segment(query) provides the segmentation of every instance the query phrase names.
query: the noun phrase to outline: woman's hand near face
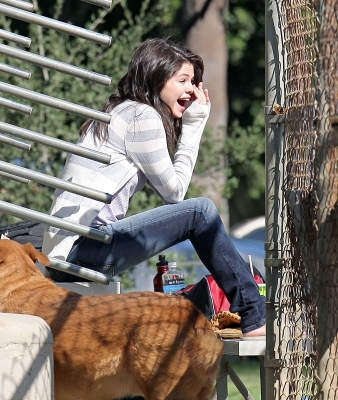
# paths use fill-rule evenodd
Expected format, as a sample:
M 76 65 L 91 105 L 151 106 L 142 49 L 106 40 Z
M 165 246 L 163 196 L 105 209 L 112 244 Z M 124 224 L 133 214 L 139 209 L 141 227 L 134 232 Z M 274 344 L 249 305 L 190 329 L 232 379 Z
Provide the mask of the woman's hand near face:
M 203 83 L 201 82 L 196 86 L 197 85 L 193 85 L 193 92 L 192 97 L 195 97 L 195 99 L 191 99 L 192 101 L 196 101 L 197 103 L 205 105 L 210 102 L 209 93 L 208 94 L 208 89 L 203 89 Z

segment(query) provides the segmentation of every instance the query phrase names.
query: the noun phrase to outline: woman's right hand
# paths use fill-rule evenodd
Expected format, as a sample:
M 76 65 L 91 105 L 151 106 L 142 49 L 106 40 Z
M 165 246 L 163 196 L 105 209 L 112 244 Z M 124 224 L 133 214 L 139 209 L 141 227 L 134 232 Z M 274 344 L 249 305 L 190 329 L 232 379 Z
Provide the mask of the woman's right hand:
M 201 82 L 196 86 L 197 85 L 193 85 L 193 91 L 191 100 L 197 102 L 197 103 L 205 105 L 210 102 L 210 99 L 208 89 L 203 89 L 203 82 Z

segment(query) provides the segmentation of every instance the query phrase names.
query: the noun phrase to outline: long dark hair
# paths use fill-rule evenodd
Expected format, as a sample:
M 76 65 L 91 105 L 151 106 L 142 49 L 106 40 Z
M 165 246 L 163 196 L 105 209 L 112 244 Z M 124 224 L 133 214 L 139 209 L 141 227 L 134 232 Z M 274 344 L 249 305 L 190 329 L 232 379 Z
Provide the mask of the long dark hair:
M 137 48 L 132 57 L 127 74 L 118 82 L 118 92 L 111 95 L 108 99 L 101 111 L 109 113 L 113 108 L 127 99 L 132 100 L 152 106 L 161 116 L 166 133 L 169 152 L 173 156 L 181 130 L 181 119 L 176 119 L 172 117 L 171 111 L 167 104 L 160 98 L 160 94 L 165 84 L 182 66 L 182 64 L 187 62 L 193 65 L 194 69 L 194 83 L 198 84 L 202 79 L 204 68 L 202 59 L 186 48 L 169 40 L 156 38 L 147 40 Z M 108 125 L 97 121 L 88 120 L 80 129 L 80 134 L 84 136 L 89 126 L 93 121 L 93 134 L 100 140 L 106 140 L 108 136 Z

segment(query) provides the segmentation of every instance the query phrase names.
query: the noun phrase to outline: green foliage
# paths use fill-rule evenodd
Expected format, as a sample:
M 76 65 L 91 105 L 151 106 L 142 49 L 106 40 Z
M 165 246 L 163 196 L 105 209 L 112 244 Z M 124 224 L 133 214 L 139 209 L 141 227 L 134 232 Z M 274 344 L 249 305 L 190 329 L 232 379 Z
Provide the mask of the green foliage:
M 238 120 L 241 126 L 249 126 L 253 124 L 258 114 L 264 115 L 264 110 L 263 106 L 264 98 L 264 93 L 265 45 L 265 14 L 264 1 L 253 2 L 249 0 L 230 0 L 229 11 L 225 18 L 226 23 L 228 27 L 228 49 L 229 53 L 228 82 L 229 106 L 229 118 L 230 126 L 233 121 Z
M 206 127 L 202 138 L 197 162 L 194 171 L 197 175 L 202 177 L 211 176 L 216 172 L 218 172 L 222 165 L 222 161 L 224 157 L 224 152 L 218 140 L 215 140 L 215 134 L 210 128 Z
M 248 49 L 249 40 L 256 30 L 257 26 L 254 16 L 248 10 L 237 4 L 231 8 L 232 12 L 228 16 L 228 26 L 230 27 L 229 34 L 228 44 L 229 56 L 229 61 L 232 66 L 239 65 L 245 56 Z
M 143 211 L 149 210 L 164 204 L 160 197 L 147 185 L 146 185 L 144 189 L 136 193 L 132 199 L 129 210 L 128 211 L 127 216 L 132 215 L 138 212 Z
M 168 9 L 166 13 L 164 14 L 163 23 L 164 26 L 173 26 L 175 22 L 175 18 L 177 13 L 181 6 L 181 0 L 170 0 L 172 1 L 168 2 Z
M 120 281 L 122 282 L 123 292 L 125 292 L 132 291 L 135 286 L 135 279 L 132 274 L 135 270 L 135 267 L 134 267 L 118 275 L 118 278 L 115 278 L 115 281 Z
M 242 178 L 250 177 L 250 181 L 246 188 L 249 197 L 253 199 L 259 199 L 265 187 L 265 177 L 264 164 L 261 162 L 265 152 L 265 145 L 261 127 L 256 125 L 245 128 L 240 127 L 238 121 L 235 121 L 230 128 L 231 133 L 225 145 L 225 151 L 228 157 L 228 182 L 223 195 L 228 198 L 232 197 L 235 191 L 239 186 Z
M 264 168 L 265 139 L 264 117 L 265 71 L 265 6 L 264 1 L 253 2 L 248 0 L 230 0 L 229 11 L 225 18 L 228 29 L 228 47 L 229 55 L 228 78 L 229 116 L 228 136 L 225 151 L 228 157 L 228 167 L 227 171 L 228 179 L 223 195 L 229 199 L 230 219 L 230 224 L 236 221 L 264 213 L 265 166 Z

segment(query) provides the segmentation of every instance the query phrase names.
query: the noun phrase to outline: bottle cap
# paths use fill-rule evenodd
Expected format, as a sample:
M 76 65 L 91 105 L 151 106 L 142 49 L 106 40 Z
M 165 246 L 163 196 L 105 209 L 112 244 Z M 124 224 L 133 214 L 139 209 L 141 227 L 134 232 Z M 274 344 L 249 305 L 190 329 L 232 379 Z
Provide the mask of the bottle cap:
M 175 262 L 169 262 L 168 264 L 169 268 L 172 267 L 176 267 L 177 265 L 177 263 Z
M 156 266 L 160 267 L 163 266 L 167 266 L 168 264 L 168 263 L 165 259 L 165 255 L 159 255 L 159 260 L 156 264 Z

